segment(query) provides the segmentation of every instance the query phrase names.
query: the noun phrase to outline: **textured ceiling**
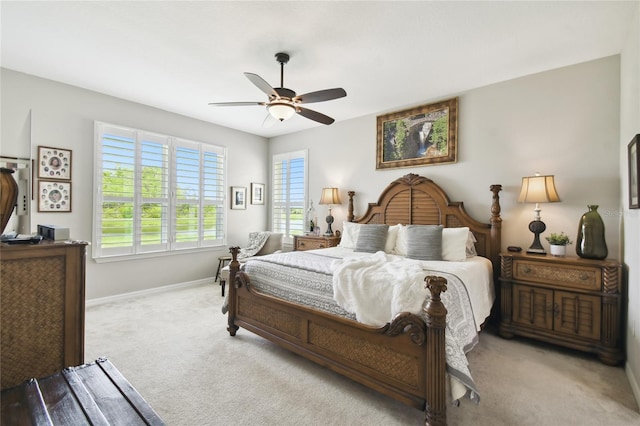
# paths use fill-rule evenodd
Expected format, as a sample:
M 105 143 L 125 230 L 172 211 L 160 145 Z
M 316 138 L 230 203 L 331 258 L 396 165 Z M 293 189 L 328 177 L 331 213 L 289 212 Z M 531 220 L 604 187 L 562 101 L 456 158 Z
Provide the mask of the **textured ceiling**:
M 638 1 L 506 2 L 458 1 L 310 2 L 129 1 L 125 2 L 1 2 L 1 67 L 89 89 L 266 137 L 289 133 L 322 125 L 298 116 L 269 128 L 261 127 L 267 111 L 261 106 L 220 108 L 206 105 L 210 102 L 262 101 L 267 99 L 242 73 L 255 72 L 274 86 L 279 86 L 279 65 L 273 57 L 280 50 L 292 55 L 285 69 L 285 86 L 300 93 L 342 86 L 349 95 L 345 98 L 308 106 L 339 121 L 370 114 L 378 114 L 449 97 L 471 89 L 534 73 L 620 53 Z

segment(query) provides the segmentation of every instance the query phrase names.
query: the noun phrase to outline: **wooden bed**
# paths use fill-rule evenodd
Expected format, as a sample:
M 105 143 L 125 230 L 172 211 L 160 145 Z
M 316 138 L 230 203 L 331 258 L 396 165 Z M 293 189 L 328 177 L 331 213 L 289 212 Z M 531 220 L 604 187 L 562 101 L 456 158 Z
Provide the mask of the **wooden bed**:
M 433 276 L 424 278 L 432 296 L 425 310 L 425 318 L 409 313 L 400 313 L 388 324 L 380 328 L 369 326 L 260 293 L 252 288 L 250 277 L 239 269 L 240 264 L 236 259 L 240 248 L 232 247 L 231 251 L 233 259 L 230 265 L 229 295 L 228 330 L 232 337 L 242 327 L 319 364 L 404 403 L 425 411 L 425 425 L 446 425 L 445 326 L 446 310 L 440 299 L 441 292 L 446 291 L 446 279 Z M 377 203 L 370 203 L 365 214 L 357 219 L 353 213 L 353 191 L 349 192 L 349 221 L 360 223 L 394 224 L 441 224 L 447 227 L 469 227 L 477 239 L 476 248 L 478 255 L 490 258 L 494 268 L 494 283 L 498 273 L 501 232 L 499 193 L 502 185 L 491 185 L 492 197 L 490 223 L 482 223 L 470 217 L 461 202 L 451 202 L 445 192 L 431 180 L 414 174 L 407 174 L 389 184 L 382 192 Z

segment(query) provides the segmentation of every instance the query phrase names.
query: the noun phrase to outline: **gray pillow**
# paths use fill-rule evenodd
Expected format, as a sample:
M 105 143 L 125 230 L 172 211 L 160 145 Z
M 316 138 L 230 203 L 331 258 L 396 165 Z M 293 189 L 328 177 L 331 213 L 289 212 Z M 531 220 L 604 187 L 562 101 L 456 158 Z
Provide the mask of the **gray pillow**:
M 443 225 L 407 225 L 407 257 L 412 259 L 423 260 L 442 260 L 442 235 Z
M 384 251 L 388 232 L 388 225 L 377 225 L 368 224 L 360 226 L 359 233 L 355 249 L 356 252 L 365 252 L 374 253 L 378 251 Z

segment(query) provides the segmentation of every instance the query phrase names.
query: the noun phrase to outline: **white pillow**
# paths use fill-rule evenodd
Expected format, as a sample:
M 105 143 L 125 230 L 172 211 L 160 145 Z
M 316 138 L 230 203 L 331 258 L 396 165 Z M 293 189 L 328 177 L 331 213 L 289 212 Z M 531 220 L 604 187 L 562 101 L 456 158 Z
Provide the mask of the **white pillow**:
M 466 255 L 467 242 L 469 238 L 469 227 L 460 227 L 458 228 L 447 228 L 443 229 L 442 238 L 442 259 L 448 261 L 465 261 L 467 256 Z
M 405 225 L 399 225 L 395 245 L 392 253 L 398 255 L 403 256 L 407 256 L 407 230 Z
M 397 239 L 398 233 L 402 225 L 398 224 L 399 225 L 389 226 L 388 231 L 387 238 L 385 246 L 385 253 L 393 254 Z
M 343 248 L 354 249 L 356 248 L 360 227 L 363 225 L 356 223 L 344 221 L 343 224 L 343 228 L 340 242 L 338 246 Z

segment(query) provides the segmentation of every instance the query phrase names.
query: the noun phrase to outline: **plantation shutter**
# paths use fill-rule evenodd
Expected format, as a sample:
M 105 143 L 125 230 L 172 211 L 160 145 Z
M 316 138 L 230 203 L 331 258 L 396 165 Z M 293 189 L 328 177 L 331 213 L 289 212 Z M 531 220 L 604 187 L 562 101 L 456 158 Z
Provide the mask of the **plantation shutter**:
M 206 246 L 219 245 L 224 244 L 225 186 L 224 163 L 225 165 L 225 151 L 221 148 L 205 146 L 203 154 L 203 174 L 202 178 L 203 186 L 203 197 L 201 197 L 203 204 L 202 244 Z
M 226 241 L 225 232 L 225 183 L 226 152 L 225 148 L 95 121 L 95 177 L 93 239 L 92 254 L 95 259 L 132 255 L 147 255 L 151 253 L 225 245 Z
M 100 207 L 94 224 L 94 235 L 97 235 L 99 240 L 93 250 L 101 254 L 122 255 L 133 253 L 134 241 L 134 225 L 133 221 L 134 211 L 136 136 L 136 132 L 131 130 L 112 126 L 101 125 L 99 131 L 101 137 L 96 147 L 97 156 L 100 160 L 101 172 L 96 175 L 97 185 L 96 192 Z
M 136 239 L 140 247 L 138 252 L 151 252 L 167 250 L 169 241 L 170 214 L 169 209 L 169 150 L 168 145 L 169 141 L 166 136 L 158 135 L 145 132 L 141 132 L 140 148 L 136 182 L 137 206 L 139 221 L 139 235 Z
M 274 155 L 272 169 L 272 232 L 279 232 L 284 234 L 286 239 L 289 243 L 294 235 L 302 235 L 304 231 L 307 179 L 307 151 L 299 151 L 289 153 Z

